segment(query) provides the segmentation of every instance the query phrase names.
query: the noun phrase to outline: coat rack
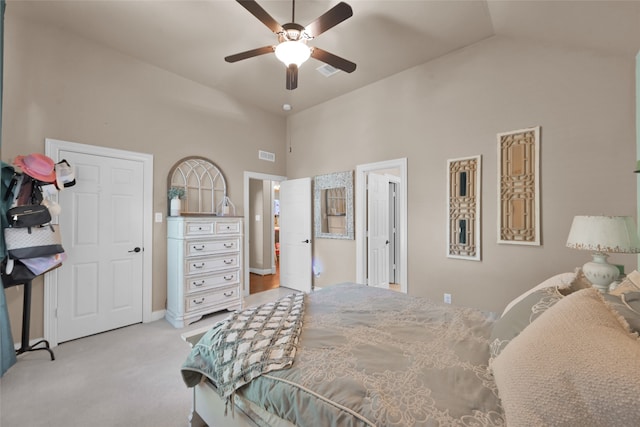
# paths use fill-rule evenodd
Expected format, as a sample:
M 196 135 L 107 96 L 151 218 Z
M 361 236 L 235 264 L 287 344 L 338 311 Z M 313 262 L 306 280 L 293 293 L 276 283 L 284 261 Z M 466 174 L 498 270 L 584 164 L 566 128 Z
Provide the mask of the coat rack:
M 32 275 L 24 265 L 17 262 L 13 269 L 15 270 L 11 276 L 5 274 L 5 269 L 3 265 L 2 270 L 2 281 L 4 288 L 20 285 L 24 285 L 23 306 L 22 331 L 21 336 L 21 346 L 16 352 L 17 355 L 27 352 L 42 350 L 47 351 L 50 355 L 52 362 L 56 359 L 48 341 L 43 339 L 31 345 L 29 343 L 31 306 L 32 278 L 28 278 Z M 23 268 L 25 274 L 19 273 Z M 43 343 L 45 347 L 38 347 Z

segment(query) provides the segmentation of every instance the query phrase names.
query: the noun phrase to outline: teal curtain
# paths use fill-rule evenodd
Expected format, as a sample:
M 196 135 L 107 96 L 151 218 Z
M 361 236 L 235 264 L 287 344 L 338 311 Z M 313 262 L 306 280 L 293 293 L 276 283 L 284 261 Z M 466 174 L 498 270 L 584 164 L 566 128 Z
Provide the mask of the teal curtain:
M 0 286 L 0 377 L 16 362 L 16 357 L 9 319 L 4 289 L 4 287 Z M 5 0 L 0 0 L 0 130 L 2 127 L 2 85 L 4 48 L 4 19 L 6 3 Z M 2 205 L 0 209 L 1 218 L 5 218 L 6 205 L 4 201 L 7 190 L 8 181 L 13 175 L 13 168 L 9 165 L 2 163 L 2 176 L 0 201 Z M 3 233 L 0 233 L 0 258 L 5 259 L 6 253 Z M 0 131 L 0 147 L 2 143 Z

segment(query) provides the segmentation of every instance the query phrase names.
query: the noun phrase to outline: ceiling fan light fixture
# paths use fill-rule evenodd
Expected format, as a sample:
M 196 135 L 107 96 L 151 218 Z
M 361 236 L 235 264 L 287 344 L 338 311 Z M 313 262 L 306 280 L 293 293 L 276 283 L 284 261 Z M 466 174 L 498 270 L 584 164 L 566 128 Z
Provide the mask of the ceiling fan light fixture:
M 311 56 L 311 49 L 302 41 L 284 41 L 277 45 L 275 49 L 275 56 L 288 67 L 292 64 L 295 64 L 299 67 Z

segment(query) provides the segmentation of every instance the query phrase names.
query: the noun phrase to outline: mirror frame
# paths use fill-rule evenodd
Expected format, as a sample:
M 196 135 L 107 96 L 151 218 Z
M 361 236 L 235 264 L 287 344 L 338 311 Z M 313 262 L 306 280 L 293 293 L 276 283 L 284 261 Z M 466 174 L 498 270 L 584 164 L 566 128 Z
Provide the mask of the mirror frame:
M 353 175 L 353 171 L 340 172 L 315 176 L 314 179 L 314 224 L 315 238 L 343 239 L 352 240 L 355 238 L 354 227 L 354 202 Z M 321 204 L 322 190 L 340 187 L 345 187 L 346 205 L 346 234 L 338 234 L 326 233 L 322 231 L 322 219 Z
M 177 187 L 184 188 L 186 196 L 185 204 L 183 205 L 185 210 L 181 214 L 182 216 L 215 215 L 221 214 L 218 209 L 226 199 L 227 193 L 227 189 L 226 180 L 221 170 L 217 165 L 207 158 L 200 156 L 189 156 L 181 159 L 173 165 L 168 174 L 167 181 L 167 190 L 172 187 Z M 202 200 L 205 193 L 209 193 L 210 205 L 205 205 Z M 169 206 L 167 206 L 167 213 L 169 213 Z M 195 196 L 190 197 L 188 196 L 195 194 Z

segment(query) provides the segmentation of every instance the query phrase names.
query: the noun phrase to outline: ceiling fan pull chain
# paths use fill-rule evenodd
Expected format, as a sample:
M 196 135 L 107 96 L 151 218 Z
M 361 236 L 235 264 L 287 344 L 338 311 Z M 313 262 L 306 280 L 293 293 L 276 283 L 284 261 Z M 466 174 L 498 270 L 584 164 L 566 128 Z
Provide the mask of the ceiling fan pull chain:
M 295 23 L 295 0 L 292 0 L 292 21 L 290 22 Z

